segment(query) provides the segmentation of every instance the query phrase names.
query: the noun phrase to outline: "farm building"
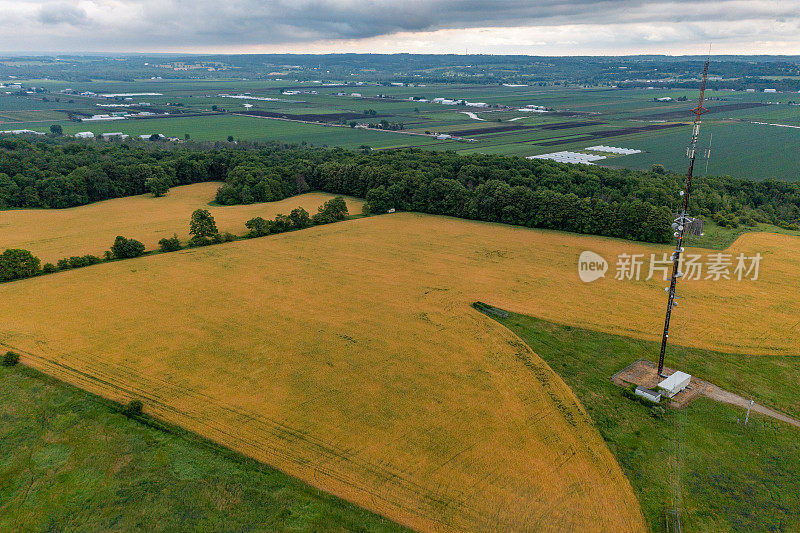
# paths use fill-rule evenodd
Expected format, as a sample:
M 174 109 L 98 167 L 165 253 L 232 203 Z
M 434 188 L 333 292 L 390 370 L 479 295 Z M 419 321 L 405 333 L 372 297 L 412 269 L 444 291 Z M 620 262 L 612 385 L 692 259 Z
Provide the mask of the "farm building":
M 634 154 L 641 153 L 641 150 L 624 148 L 602 145 L 596 145 L 585 148 L 587 149 L 585 150 L 598 151 L 617 154 L 624 155 L 629 155 Z
M 664 395 L 670 398 L 674 397 L 677 394 L 685 389 L 690 383 L 691 375 L 680 371 L 676 371 L 658 384 L 658 388 L 664 390 Z
M 108 133 L 103 133 L 102 136 L 103 140 L 107 140 L 115 138 L 124 139 L 128 138 L 128 135 L 124 134 L 121 132 L 112 132 Z
M 606 156 L 567 151 L 561 151 L 552 153 L 542 154 L 534 156 L 528 156 L 527 159 L 546 159 L 564 163 L 583 164 L 594 165 L 593 161 L 596 161 L 606 159 Z
M 91 117 L 87 118 L 82 118 L 81 121 L 83 122 L 100 121 L 123 120 L 125 119 L 125 115 L 121 116 L 117 114 L 112 115 L 106 114 L 96 114 Z
M 45 135 L 45 133 L 32 130 L 24 129 L 18 130 L 8 130 L 0 131 L 0 134 L 15 135 Z
M 661 400 L 661 393 L 646 388 L 642 386 L 637 386 L 635 390 L 635 394 L 639 396 L 643 397 L 655 403 L 659 403 Z
M 90 138 L 94 138 L 94 136 L 95 136 L 93 132 L 79 132 L 74 135 L 77 138 L 83 138 L 85 139 Z

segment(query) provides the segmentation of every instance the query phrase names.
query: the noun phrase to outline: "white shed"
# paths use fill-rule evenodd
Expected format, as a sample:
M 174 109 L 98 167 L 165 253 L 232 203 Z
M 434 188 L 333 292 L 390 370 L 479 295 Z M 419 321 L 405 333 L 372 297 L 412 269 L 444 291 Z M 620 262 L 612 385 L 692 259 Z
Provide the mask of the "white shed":
M 77 138 L 94 138 L 95 136 L 93 132 L 79 132 L 74 135 Z
M 655 403 L 659 403 L 661 400 L 661 393 L 651 390 L 641 386 L 637 386 L 635 390 L 635 394 L 639 396 L 643 397 Z
M 658 388 L 663 389 L 666 396 L 670 398 L 674 397 L 677 394 L 685 389 L 689 384 L 691 379 L 691 375 L 680 371 L 676 371 L 658 384 Z

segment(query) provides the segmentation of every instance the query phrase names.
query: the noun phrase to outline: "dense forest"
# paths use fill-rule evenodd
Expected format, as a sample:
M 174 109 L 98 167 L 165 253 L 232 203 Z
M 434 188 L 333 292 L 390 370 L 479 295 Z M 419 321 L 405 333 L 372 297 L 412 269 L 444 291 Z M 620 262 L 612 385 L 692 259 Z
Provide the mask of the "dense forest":
M 279 200 L 300 193 L 315 190 L 367 198 L 367 211 L 376 214 L 396 209 L 655 242 L 669 241 L 671 212 L 678 209 L 683 176 L 667 173 L 657 165 L 651 172 L 614 169 L 494 155 L 465 155 L 409 149 L 366 153 L 337 149 L 321 149 L 277 144 L 194 143 L 73 141 L 55 138 L 41 139 L 0 138 L 0 208 L 65 208 L 107 199 L 146 193 L 163 194 L 172 186 L 208 181 L 223 181 L 215 200 L 226 205 Z M 800 184 L 770 180 L 761 182 L 724 177 L 697 178 L 690 212 L 729 227 L 762 221 L 796 229 L 800 220 Z

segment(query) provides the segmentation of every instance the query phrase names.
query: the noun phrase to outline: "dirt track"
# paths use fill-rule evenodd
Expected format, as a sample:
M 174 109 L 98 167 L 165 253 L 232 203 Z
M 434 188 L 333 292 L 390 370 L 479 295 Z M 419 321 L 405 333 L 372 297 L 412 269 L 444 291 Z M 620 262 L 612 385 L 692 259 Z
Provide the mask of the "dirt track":
M 720 388 L 713 384 L 709 383 L 704 392 L 704 395 L 716 401 L 733 405 L 747 409 L 749 400 L 743 397 Z M 784 414 L 754 402 L 752 407 L 752 411 L 780 420 L 800 428 L 800 421 Z

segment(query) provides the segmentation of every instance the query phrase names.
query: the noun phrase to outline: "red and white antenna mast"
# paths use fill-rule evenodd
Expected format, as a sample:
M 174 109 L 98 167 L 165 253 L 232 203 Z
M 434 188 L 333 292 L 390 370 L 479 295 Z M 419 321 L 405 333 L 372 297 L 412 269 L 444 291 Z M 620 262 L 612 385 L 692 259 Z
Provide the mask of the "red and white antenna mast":
M 688 151 L 689 161 L 689 167 L 684 188 L 681 192 L 682 198 L 682 207 L 672 226 L 675 230 L 676 246 L 672 256 L 673 266 L 670 286 L 666 289 L 668 293 L 668 301 L 661 347 L 658 368 L 658 375 L 663 377 L 663 368 L 672 310 L 676 305 L 676 288 L 678 279 L 683 275 L 679 269 L 682 254 L 684 250 L 683 243 L 687 228 L 693 221 L 689 216 L 688 210 L 696 153 L 696 149 L 701 121 L 700 116 L 710 111 L 703 106 L 710 58 L 707 59 L 704 66 L 700 94 L 698 104 L 691 112 L 695 115 L 691 140 Z

